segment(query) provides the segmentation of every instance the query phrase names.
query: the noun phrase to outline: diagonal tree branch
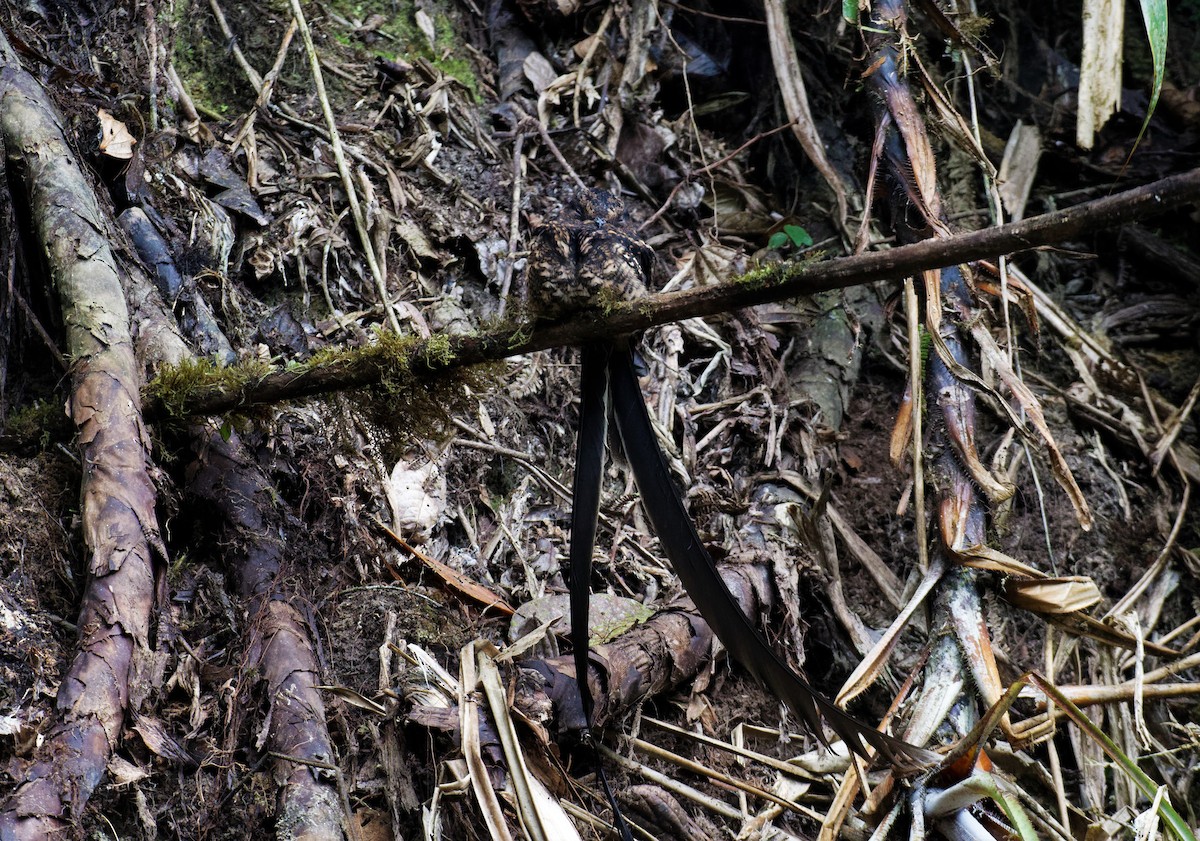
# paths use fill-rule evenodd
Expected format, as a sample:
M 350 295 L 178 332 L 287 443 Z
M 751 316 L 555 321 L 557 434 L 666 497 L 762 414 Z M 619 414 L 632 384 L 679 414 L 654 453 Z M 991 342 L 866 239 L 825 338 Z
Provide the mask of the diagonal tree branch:
M 209 382 L 201 378 L 185 393 L 177 395 L 169 412 L 159 399 L 146 398 L 147 416 L 215 414 L 380 383 L 401 364 L 415 376 L 432 377 L 451 370 L 552 347 L 581 344 L 687 318 L 706 316 L 764 303 L 882 280 L 899 280 L 926 270 L 1035 249 L 1149 217 L 1200 199 L 1200 168 L 1090 202 L 1009 224 L 876 252 L 831 260 L 770 265 L 749 272 L 726 283 L 615 304 L 606 315 L 581 314 L 568 321 L 531 330 L 527 324 L 476 336 L 437 336 L 405 345 L 398 353 L 352 353 L 317 364 L 241 378 L 234 386 L 218 373 Z

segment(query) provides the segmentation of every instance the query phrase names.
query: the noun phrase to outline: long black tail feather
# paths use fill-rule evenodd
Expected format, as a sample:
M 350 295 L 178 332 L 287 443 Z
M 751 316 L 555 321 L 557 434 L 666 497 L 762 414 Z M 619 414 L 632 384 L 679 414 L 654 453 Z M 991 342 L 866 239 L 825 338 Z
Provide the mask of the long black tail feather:
M 602 345 L 589 345 L 581 348 L 581 400 L 573 490 L 569 571 L 571 638 L 582 705 L 587 724 L 591 726 L 594 703 L 587 682 L 589 608 L 591 567 L 599 510 L 604 454 L 608 423 L 607 392 L 607 369 L 610 347 Z
M 900 769 L 937 762 L 939 755 L 876 730 L 851 716 L 811 688 L 776 652 L 747 617 L 721 577 L 715 563 L 703 545 L 688 514 L 657 441 L 633 367 L 631 349 L 628 343 L 614 349 L 608 358 L 608 378 L 616 426 L 642 498 L 643 506 L 668 558 L 697 609 L 732 656 L 784 701 L 825 742 L 822 717 L 854 753 L 866 756 L 864 744 L 875 748 Z
M 603 471 L 603 460 L 608 424 L 608 404 L 607 368 L 611 347 L 605 343 L 581 347 L 581 401 L 573 491 L 573 502 L 569 564 L 569 608 L 571 624 L 570 636 L 575 664 L 577 685 L 586 725 L 585 742 L 595 750 L 592 735 L 594 701 L 587 681 L 589 653 L 589 614 L 591 565 L 597 527 Z M 597 750 L 595 757 L 598 775 L 605 795 L 613 811 L 614 825 L 623 841 L 633 841 L 632 834 L 612 790 Z

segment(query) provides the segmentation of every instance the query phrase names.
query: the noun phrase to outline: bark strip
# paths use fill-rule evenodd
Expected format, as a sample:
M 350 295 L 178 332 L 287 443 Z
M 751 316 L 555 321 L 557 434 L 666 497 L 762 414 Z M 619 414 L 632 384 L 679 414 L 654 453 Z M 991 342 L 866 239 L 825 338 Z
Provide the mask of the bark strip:
M 68 410 L 75 427 L 83 475 L 81 507 L 84 538 L 89 551 L 87 580 L 78 622 L 80 637 L 77 653 L 58 690 L 55 719 L 34 759 L 20 773 L 16 787 L 0 803 L 0 839 L 40 839 L 68 836 L 104 772 L 120 734 L 139 658 L 147 654 L 155 587 L 154 556 L 163 552 L 154 509 L 156 492 L 150 476 L 149 445 L 140 413 L 140 377 L 130 338 L 128 310 L 96 197 L 65 139 L 57 113 L 40 85 L 21 68 L 14 51 L 0 32 L 0 135 L 3 139 L 9 184 L 19 184 L 61 306 L 71 367 L 71 394 Z
M 214 427 L 207 436 L 195 435 L 199 451 L 188 485 L 188 491 L 216 507 L 225 523 L 220 544 L 227 546 L 240 594 L 249 616 L 249 643 L 245 671 L 258 673 L 266 684 L 268 705 L 265 729 L 267 748 L 277 754 L 275 777 L 280 788 L 277 834 L 278 841 L 315 841 L 342 838 L 342 807 L 333 784 L 334 772 L 321 768 L 335 763 L 319 688 L 321 671 L 310 640 L 307 621 L 284 592 L 280 581 L 285 549 L 283 516 L 273 502 L 278 493 L 233 435 L 226 442 Z
M 281 496 L 264 471 L 234 434 L 226 442 L 213 421 L 203 420 L 190 424 L 188 432 L 196 458 L 188 472 L 186 490 L 190 497 L 214 508 L 221 532 L 217 541 L 248 616 L 243 672 L 265 682 L 267 702 L 264 749 L 275 753 L 274 776 L 278 787 L 276 841 L 335 841 L 344 837 L 345 813 L 329 766 L 335 759 L 319 685 L 321 672 L 304 615 L 292 604 L 282 573 L 286 556 L 286 515 L 277 502 Z M 162 300 L 140 272 L 132 272 L 129 282 L 140 355 L 149 365 L 175 364 L 192 356 Z M 154 266 L 160 277 L 178 273 L 156 231 L 144 230 L 132 240 L 147 265 Z M 199 334 L 192 337 L 203 346 L 215 338 L 204 326 L 191 319 Z M 155 247 L 144 251 L 147 241 Z

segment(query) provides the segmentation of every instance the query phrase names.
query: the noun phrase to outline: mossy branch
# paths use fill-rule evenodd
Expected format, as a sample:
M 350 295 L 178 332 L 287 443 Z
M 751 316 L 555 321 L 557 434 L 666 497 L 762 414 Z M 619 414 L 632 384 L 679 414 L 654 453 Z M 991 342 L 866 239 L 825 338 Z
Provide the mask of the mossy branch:
M 363 350 L 329 352 L 306 364 L 270 371 L 198 372 L 165 388 L 158 379 L 147 387 L 144 413 L 149 417 L 210 415 L 347 389 L 383 384 L 396 377 L 416 377 L 428 381 L 446 371 L 558 346 L 578 345 L 608 336 L 625 334 L 686 318 L 708 316 L 751 306 L 881 280 L 898 281 L 921 271 L 1040 248 L 1155 215 L 1200 199 L 1200 168 L 1084 204 L 1010 224 L 871 253 L 825 261 L 788 263 L 761 267 L 721 284 L 614 304 L 602 314 L 586 311 L 565 322 L 531 328 L 527 323 L 477 336 L 434 336 L 425 340 L 387 340 Z

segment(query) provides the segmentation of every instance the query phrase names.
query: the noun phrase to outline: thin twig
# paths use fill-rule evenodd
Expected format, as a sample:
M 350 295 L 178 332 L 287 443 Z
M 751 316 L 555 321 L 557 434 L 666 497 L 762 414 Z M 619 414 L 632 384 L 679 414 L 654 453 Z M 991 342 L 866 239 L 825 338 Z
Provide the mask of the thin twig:
M 918 567 L 922 575 L 927 574 L 929 561 L 926 517 L 923 452 L 924 448 L 923 422 L 924 412 L 923 363 L 924 356 L 921 352 L 919 305 L 913 280 L 910 276 L 904 280 L 906 311 L 908 327 L 911 400 L 912 432 L 911 449 L 914 486 L 915 529 L 918 553 Z
M 326 92 L 319 60 L 308 24 L 298 0 L 290 0 L 293 16 L 297 22 L 307 55 L 329 136 L 330 144 L 364 254 L 381 300 L 382 307 L 393 330 L 398 333 L 400 325 L 387 290 L 386 281 L 381 271 L 363 212 L 340 139 L 331 105 Z
M 499 295 L 498 317 L 503 318 L 505 314 L 515 266 L 520 232 L 520 206 L 523 177 L 524 164 L 523 148 L 525 135 L 523 122 L 518 124 L 514 139 L 512 159 L 512 173 L 513 181 L 508 248 L 508 256 L 504 263 L 501 287 Z

